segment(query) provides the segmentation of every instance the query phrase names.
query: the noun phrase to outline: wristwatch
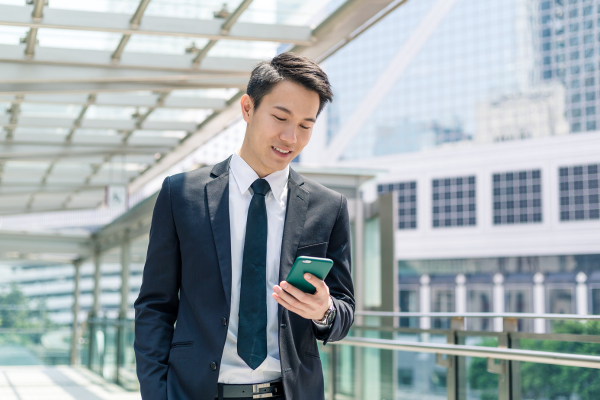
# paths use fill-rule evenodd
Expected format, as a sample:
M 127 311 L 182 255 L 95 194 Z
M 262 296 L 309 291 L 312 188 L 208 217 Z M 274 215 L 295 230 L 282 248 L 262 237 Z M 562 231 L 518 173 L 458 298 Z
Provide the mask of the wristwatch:
M 313 320 L 316 324 L 328 326 L 332 324 L 334 320 L 336 315 L 336 311 L 333 300 L 332 300 L 331 304 L 329 308 L 325 313 L 325 315 L 323 319 L 319 320 Z

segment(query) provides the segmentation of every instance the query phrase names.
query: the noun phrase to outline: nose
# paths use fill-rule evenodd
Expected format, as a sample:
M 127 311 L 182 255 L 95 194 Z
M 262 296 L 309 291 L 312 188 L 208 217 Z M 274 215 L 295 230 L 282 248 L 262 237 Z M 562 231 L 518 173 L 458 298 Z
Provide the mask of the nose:
M 290 127 L 286 129 L 280 134 L 280 139 L 284 142 L 288 144 L 295 144 L 297 140 L 296 129 L 297 128 L 291 127 Z

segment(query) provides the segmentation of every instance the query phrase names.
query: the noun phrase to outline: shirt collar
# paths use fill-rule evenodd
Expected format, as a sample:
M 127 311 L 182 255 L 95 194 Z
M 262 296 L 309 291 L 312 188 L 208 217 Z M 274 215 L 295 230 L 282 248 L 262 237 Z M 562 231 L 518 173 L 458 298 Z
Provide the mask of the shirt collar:
M 247 191 L 255 180 L 259 178 L 257 174 L 237 152 L 237 149 L 233 154 L 230 164 L 230 168 L 233 174 L 239 189 L 242 194 Z M 287 183 L 289 174 L 289 164 L 285 169 L 274 172 L 264 178 L 269 184 L 274 197 L 279 199 Z

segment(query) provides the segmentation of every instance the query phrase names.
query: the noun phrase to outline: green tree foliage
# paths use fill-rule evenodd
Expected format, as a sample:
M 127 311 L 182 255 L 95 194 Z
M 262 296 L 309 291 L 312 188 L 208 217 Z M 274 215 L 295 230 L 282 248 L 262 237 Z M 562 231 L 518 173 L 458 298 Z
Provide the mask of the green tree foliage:
M 551 400 L 569 399 L 573 394 L 584 400 L 595 400 L 600 399 L 600 370 L 589 368 L 583 368 L 521 362 L 520 366 L 521 370 L 522 399 Z M 497 398 L 498 376 L 487 372 L 487 359 L 472 358 L 468 366 L 468 379 L 470 388 L 479 393 L 481 400 L 488 400 Z M 562 353 L 589 355 L 600 355 L 600 344 L 564 341 L 555 341 L 525 339 L 520 342 L 522 349 Z M 565 334 L 600 335 L 600 321 L 590 321 L 583 323 L 576 321 L 568 321 L 555 324 L 553 328 L 554 333 Z M 495 346 L 492 340 L 484 340 L 481 346 Z
M 600 399 L 600 370 L 589 368 L 581 368 L 543 364 L 521 363 L 521 369 L 523 398 L 557 400 L 561 398 L 570 398 L 571 394 L 577 394 L 582 399 Z M 600 344 L 594 343 L 583 343 L 563 341 L 540 341 L 528 339 L 521 341 L 521 348 L 526 349 L 552 352 L 591 355 L 600 355 Z M 600 335 L 600 321 L 589 321 L 585 323 L 574 321 L 557 323 L 553 329 L 553 333 L 593 335 Z
M 37 310 L 30 308 L 28 299 L 16 284 L 12 284 L 10 291 L 4 293 L 0 293 L 0 329 L 5 330 L 0 336 L 0 344 L 9 343 L 17 343 L 24 344 L 39 341 L 40 333 L 26 334 L 15 332 L 18 329 L 32 329 L 44 327 L 48 327 L 51 325 L 49 320 Z

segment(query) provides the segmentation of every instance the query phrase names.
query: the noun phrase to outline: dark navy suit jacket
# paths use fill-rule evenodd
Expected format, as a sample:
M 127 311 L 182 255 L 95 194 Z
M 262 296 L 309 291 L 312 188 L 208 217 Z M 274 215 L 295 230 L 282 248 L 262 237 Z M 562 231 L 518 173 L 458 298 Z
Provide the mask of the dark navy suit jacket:
M 142 397 L 146 400 L 214 400 L 221 359 L 226 339 L 231 297 L 231 265 L 229 203 L 229 158 L 217 165 L 171 176 L 165 179 L 154 208 L 149 244 L 140 293 L 135 303 L 135 352 Z M 282 243 L 279 281 L 286 278 L 296 258 L 301 255 L 331 258 L 335 263 L 325 281 L 329 287 L 337 312 L 333 325 L 326 333 L 319 334 L 312 322 L 279 306 L 279 346 L 284 389 L 287 400 L 324 400 L 323 373 L 316 340 L 337 341 L 344 338 L 353 322 L 355 305 L 351 275 L 349 216 L 346 199 L 341 195 L 301 176 L 290 168 L 288 184 L 288 201 Z

